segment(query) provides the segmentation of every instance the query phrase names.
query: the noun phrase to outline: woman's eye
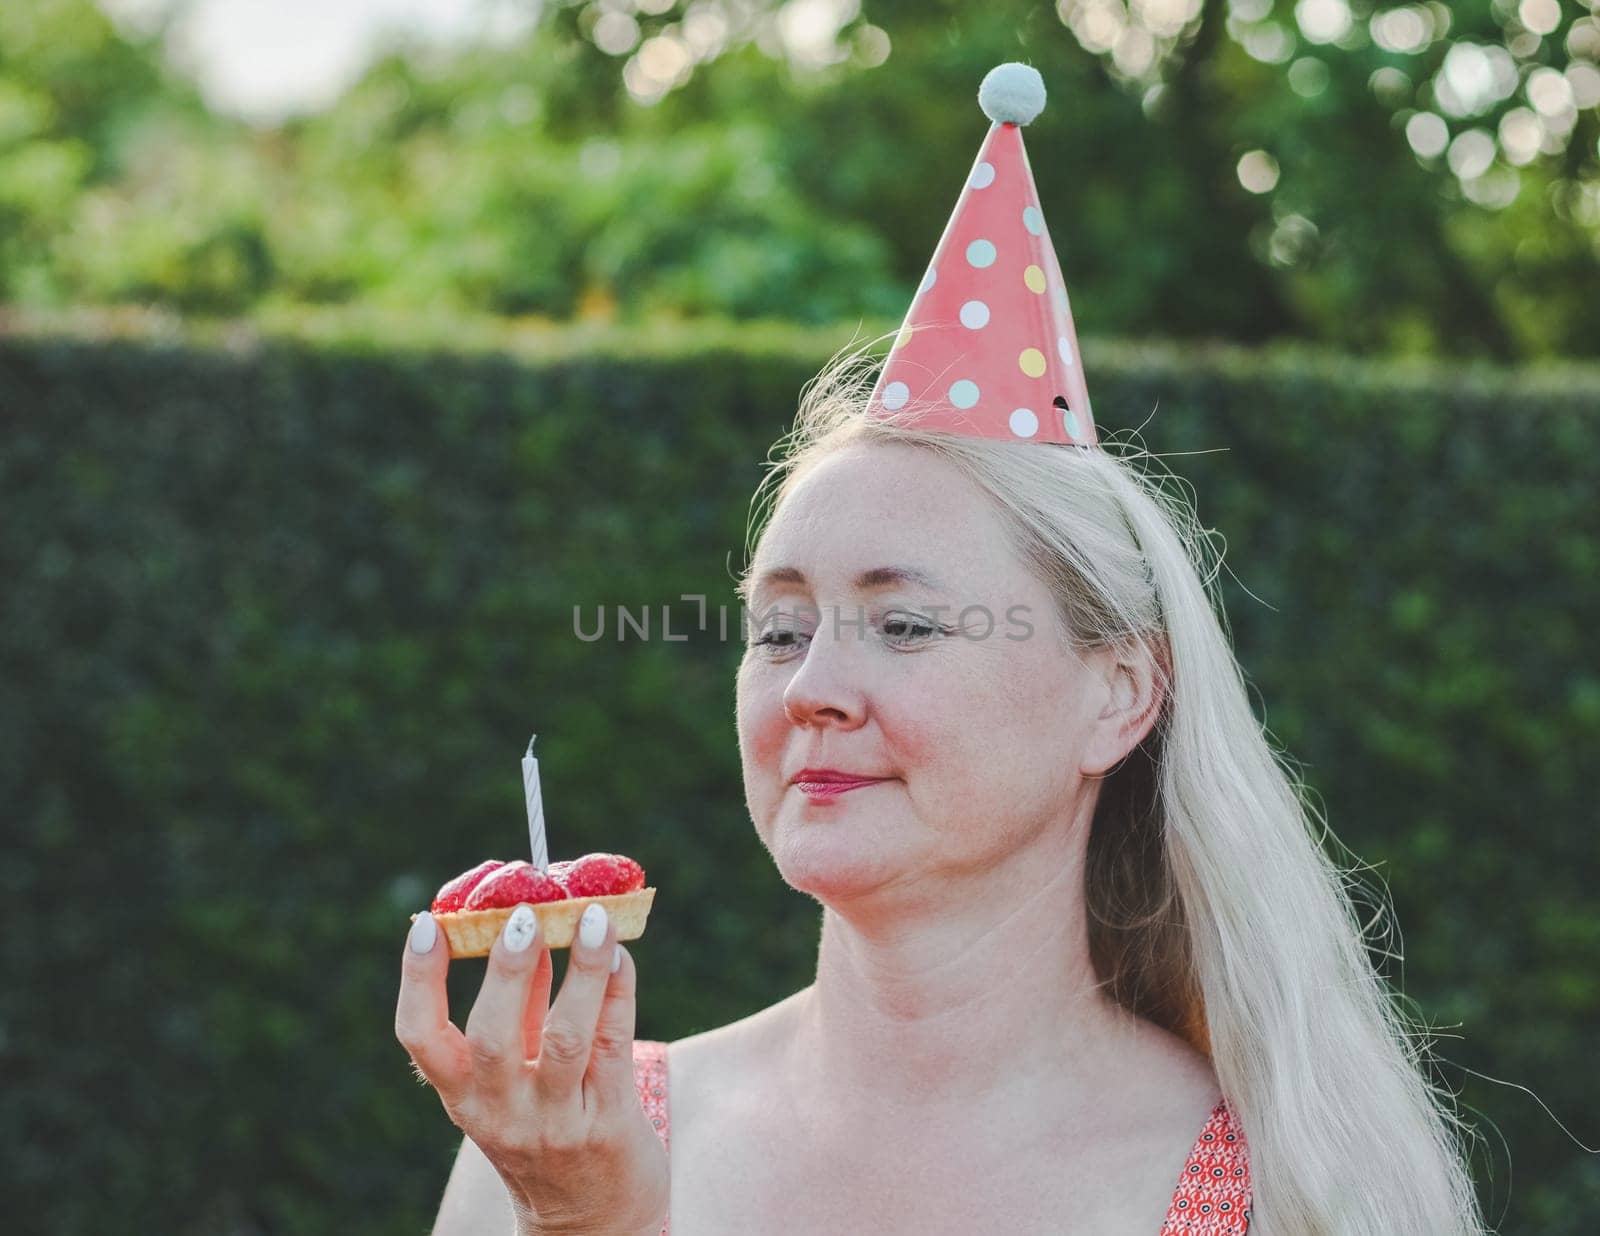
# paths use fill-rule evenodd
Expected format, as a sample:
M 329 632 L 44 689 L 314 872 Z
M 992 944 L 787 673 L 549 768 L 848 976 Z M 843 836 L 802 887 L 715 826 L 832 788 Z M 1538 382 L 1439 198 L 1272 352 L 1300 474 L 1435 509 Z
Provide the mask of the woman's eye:
M 892 646 L 913 646 L 938 635 L 950 633 L 950 629 L 918 615 L 902 613 L 893 613 L 886 616 L 876 624 L 878 630 Z M 751 641 L 751 647 L 777 652 L 787 652 L 801 647 L 812 636 L 806 631 L 792 627 L 773 627 Z
M 884 617 L 879 629 L 895 643 L 914 643 L 942 632 L 943 628 L 920 616 L 903 614 L 895 614 Z
M 781 628 L 770 631 L 753 641 L 755 647 L 768 647 L 780 650 L 789 650 L 798 646 L 798 638 L 803 632 L 787 628 Z

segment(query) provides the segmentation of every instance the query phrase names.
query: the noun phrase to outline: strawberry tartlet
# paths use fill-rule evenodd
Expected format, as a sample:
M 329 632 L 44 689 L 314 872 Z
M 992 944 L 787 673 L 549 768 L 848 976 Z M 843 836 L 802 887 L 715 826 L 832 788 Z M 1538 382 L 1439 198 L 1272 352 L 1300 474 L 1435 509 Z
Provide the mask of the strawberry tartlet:
M 538 919 L 542 944 L 549 949 L 570 947 L 583 911 L 592 903 L 602 904 L 616 925 L 618 942 L 641 937 L 656 889 L 645 886 L 643 869 L 635 860 L 619 854 L 592 853 L 575 860 L 552 863 L 545 873 L 526 861 L 488 860 L 451 879 L 440 888 L 429 909 L 448 940 L 452 958 L 487 956 L 511 912 L 519 903 L 530 903 Z

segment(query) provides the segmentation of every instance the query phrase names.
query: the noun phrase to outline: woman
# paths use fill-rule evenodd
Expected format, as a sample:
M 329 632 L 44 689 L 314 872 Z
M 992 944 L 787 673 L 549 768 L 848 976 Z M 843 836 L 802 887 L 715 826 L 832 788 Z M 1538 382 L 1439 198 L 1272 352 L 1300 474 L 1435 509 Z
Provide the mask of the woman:
M 1340 869 L 1321 850 L 1296 781 L 1268 745 L 1203 582 L 1207 542 L 1188 507 L 1149 478 L 1142 456 L 944 431 L 908 415 L 882 416 L 883 375 L 869 397 L 853 357 L 808 389 L 742 587 L 752 626 L 737 681 L 737 722 L 748 810 L 783 879 L 824 906 L 815 983 L 743 1021 L 669 1044 L 633 1043 L 635 968 L 602 923 L 593 924 L 548 1015 L 549 951 L 527 947 L 527 926 L 497 943 L 464 1035 L 447 1023 L 444 948 L 407 948 L 396 1032 L 466 1134 L 435 1232 L 678 1233 L 1212 1233 L 1449 1236 L 1483 1231 L 1471 1183 L 1404 1016 L 1372 968 Z

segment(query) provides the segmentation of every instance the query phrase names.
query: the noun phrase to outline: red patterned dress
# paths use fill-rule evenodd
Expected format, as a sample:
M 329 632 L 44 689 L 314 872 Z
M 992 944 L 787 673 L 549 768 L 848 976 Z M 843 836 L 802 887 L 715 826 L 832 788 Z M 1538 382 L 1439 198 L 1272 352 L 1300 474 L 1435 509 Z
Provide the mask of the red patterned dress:
M 1246 1139 L 1225 1097 L 1215 1107 L 1200 1132 L 1183 1167 L 1164 1222 L 1156 1236 L 1244 1236 L 1248 1229 L 1252 1199 Z M 636 1040 L 634 1050 L 635 1081 L 643 1107 L 666 1147 L 670 1148 L 667 1094 L 667 1043 Z M 670 1219 L 663 1227 L 660 1236 L 669 1236 Z

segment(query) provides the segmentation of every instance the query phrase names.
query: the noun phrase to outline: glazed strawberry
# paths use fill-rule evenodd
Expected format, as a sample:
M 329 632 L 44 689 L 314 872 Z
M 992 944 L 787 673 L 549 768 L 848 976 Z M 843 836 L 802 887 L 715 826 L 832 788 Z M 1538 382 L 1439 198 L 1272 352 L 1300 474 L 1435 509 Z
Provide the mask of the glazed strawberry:
M 467 898 L 481 881 L 492 872 L 506 865 L 502 860 L 488 860 L 453 878 L 439 889 L 431 905 L 431 911 L 436 914 L 454 912 L 462 908 Z
M 548 868 L 548 875 L 558 883 L 565 887 L 568 874 L 575 864 L 575 860 L 565 860 L 551 863 Z
M 564 886 L 571 897 L 619 895 L 643 888 L 645 881 L 643 869 L 636 861 L 623 855 L 607 853 L 591 853 L 571 862 L 562 873 Z
M 568 894 L 562 886 L 526 861 L 518 860 L 502 866 L 488 875 L 467 897 L 463 906 L 466 911 L 515 906 L 523 901 L 535 904 L 567 899 Z

